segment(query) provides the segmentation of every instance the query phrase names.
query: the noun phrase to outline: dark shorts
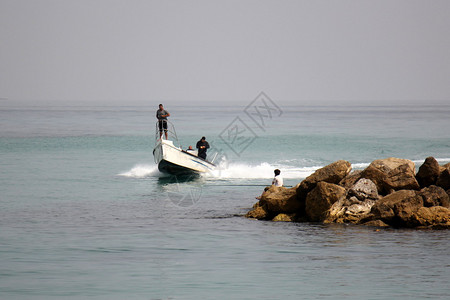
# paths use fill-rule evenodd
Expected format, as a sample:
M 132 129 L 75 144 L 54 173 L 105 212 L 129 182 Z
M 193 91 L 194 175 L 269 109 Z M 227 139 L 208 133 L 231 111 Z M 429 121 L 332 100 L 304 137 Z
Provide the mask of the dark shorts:
M 165 120 L 159 120 L 158 124 L 159 128 L 159 131 L 162 131 L 164 128 L 164 131 L 167 131 L 167 121 Z

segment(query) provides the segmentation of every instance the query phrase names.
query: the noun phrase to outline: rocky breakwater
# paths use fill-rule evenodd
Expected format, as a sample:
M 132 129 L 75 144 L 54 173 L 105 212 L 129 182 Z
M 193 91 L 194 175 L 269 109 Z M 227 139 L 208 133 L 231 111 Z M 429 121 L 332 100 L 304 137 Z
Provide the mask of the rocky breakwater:
M 266 188 L 251 211 L 247 212 L 246 217 L 264 220 L 302 222 L 345 223 L 359 224 L 373 226 L 383 226 L 417 228 L 450 229 L 450 163 L 442 166 L 432 157 L 428 157 L 415 174 L 415 163 L 409 160 L 396 158 L 381 159 L 373 161 L 366 169 L 353 171 L 349 162 L 342 160 L 333 163 L 318 170 L 293 188 L 271 186 Z

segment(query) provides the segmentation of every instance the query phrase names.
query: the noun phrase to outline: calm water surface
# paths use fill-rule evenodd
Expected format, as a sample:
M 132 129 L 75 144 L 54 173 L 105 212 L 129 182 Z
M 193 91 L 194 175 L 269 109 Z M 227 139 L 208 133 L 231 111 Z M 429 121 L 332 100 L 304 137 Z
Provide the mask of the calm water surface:
M 450 265 L 449 261 L 450 233 L 446 231 L 382 230 L 356 226 L 264 222 L 245 219 L 243 215 L 251 208 L 264 185 L 270 182 L 273 168 L 281 167 L 287 185 L 294 185 L 319 167 L 338 159 L 347 159 L 357 168 L 362 168 L 375 159 L 392 156 L 413 159 L 419 166 L 427 156 L 433 155 L 442 163 L 450 162 L 449 107 L 430 108 L 418 107 L 408 109 L 379 107 L 346 109 L 340 108 L 284 107 L 282 117 L 267 125 L 264 131 L 252 125 L 257 137 L 240 156 L 233 155 L 219 135 L 237 115 L 250 124 L 239 108 L 201 108 L 201 113 L 212 120 L 207 126 L 196 121 L 199 111 L 184 107 L 168 108 L 184 145 L 194 144 L 202 135 L 227 153 L 229 161 L 219 174 L 184 182 L 163 177 L 156 169 L 151 153 L 153 145 L 154 111 L 149 108 L 61 108 L 0 108 L 0 299 L 363 299 L 449 299 Z

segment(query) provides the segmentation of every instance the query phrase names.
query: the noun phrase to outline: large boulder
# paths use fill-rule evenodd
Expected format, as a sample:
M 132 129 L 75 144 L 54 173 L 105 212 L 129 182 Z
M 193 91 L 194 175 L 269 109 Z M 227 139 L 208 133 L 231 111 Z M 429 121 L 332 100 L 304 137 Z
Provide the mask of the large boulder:
M 393 191 L 409 189 L 415 190 L 419 189 L 419 185 L 415 177 L 415 164 L 409 160 L 390 157 L 392 158 L 374 160 L 363 172 L 362 177 L 364 178 L 371 179 L 377 185 L 378 191 L 384 194 L 393 192 Z
M 417 194 L 422 197 L 424 204 L 425 207 L 440 206 L 449 208 L 450 206 L 450 200 L 448 195 L 444 189 L 440 187 L 433 185 L 423 189 Z
M 449 163 L 445 165 L 444 165 L 437 180 L 436 185 L 437 185 L 445 189 L 446 190 L 450 189 L 450 163 Z
M 389 188 L 395 191 L 398 190 L 418 190 L 420 187 L 415 177 L 415 167 L 411 168 L 409 164 L 404 164 L 390 171 L 387 175 L 387 179 L 386 183 Z
M 439 206 L 434 206 L 432 207 L 423 207 L 419 208 L 417 212 L 414 215 L 414 220 L 418 227 L 424 227 L 436 229 L 450 229 L 450 210 L 447 208 Z
M 261 196 L 260 201 L 260 206 L 265 206 L 268 211 L 275 214 L 282 213 L 294 213 L 298 211 L 301 207 L 301 203 L 298 201 L 296 187 L 290 188 L 272 186 L 264 192 Z
M 302 181 L 297 189 L 297 194 L 300 201 L 305 201 L 308 193 L 309 192 L 314 189 L 319 182 L 324 182 L 328 183 L 337 184 L 345 177 L 350 173 L 351 169 L 351 165 L 348 161 L 340 160 L 335 162 L 317 170 L 312 174 Z
M 326 220 L 327 212 L 331 207 L 334 203 L 346 197 L 346 190 L 342 187 L 335 184 L 320 181 L 313 190 L 309 192 L 306 198 L 306 214 L 309 220 L 315 222 Z
M 420 167 L 418 173 L 416 174 L 416 178 L 421 188 L 422 187 L 427 187 L 431 185 L 435 185 L 439 176 L 440 172 L 440 168 L 439 164 L 435 158 L 433 157 L 428 157 Z
M 402 226 L 409 222 L 412 215 L 415 212 L 421 207 L 423 206 L 423 201 L 421 197 L 417 195 L 416 191 L 410 190 L 401 190 L 393 193 L 384 197 L 376 202 L 372 207 L 371 212 L 373 219 L 379 219 L 388 224 L 392 226 Z

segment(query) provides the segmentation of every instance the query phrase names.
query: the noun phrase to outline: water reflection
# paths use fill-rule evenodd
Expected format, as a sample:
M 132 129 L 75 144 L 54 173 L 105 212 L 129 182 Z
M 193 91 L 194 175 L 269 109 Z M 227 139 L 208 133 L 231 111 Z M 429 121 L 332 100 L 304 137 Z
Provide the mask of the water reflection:
M 158 185 L 161 190 L 171 202 L 175 205 L 179 207 L 189 207 L 194 205 L 201 199 L 203 188 L 204 181 L 199 174 L 191 174 L 189 175 L 167 176 L 158 178 Z
M 166 185 L 174 184 L 187 183 L 199 182 L 201 180 L 201 176 L 199 174 L 193 173 L 195 174 L 179 175 L 171 175 L 158 177 L 158 184 L 163 186 Z

